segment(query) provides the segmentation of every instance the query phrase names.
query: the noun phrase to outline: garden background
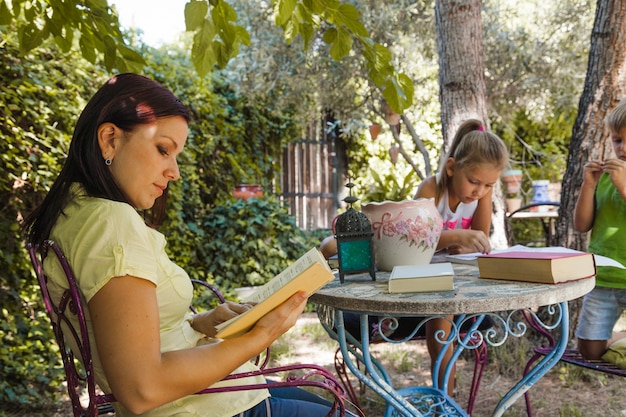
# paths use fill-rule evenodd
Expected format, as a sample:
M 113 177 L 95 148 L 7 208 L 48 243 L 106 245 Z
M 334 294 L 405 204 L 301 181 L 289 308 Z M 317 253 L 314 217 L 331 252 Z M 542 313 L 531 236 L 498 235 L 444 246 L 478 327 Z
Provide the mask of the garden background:
M 286 32 L 275 21 L 277 3 L 238 0 L 229 3 L 250 38 L 206 68 L 199 64 L 193 34 L 182 35 L 178 41 L 156 48 L 144 45 L 138 32 L 122 29 L 118 40 L 104 36 L 116 21 L 115 12 L 104 2 L 0 1 L 0 92 L 0 195 L 0 303 L 2 315 L 0 326 L 0 402 L 3 408 L 38 407 L 63 395 L 63 372 L 24 247 L 19 222 L 40 201 L 59 171 L 79 112 L 98 87 L 116 71 L 140 71 L 167 86 L 191 108 L 193 116 L 187 148 L 180 161 L 182 179 L 172 185 L 168 220 L 162 231 L 167 235 L 169 254 L 194 277 L 214 282 L 228 293 L 235 287 L 262 283 L 330 232 L 327 228 L 310 230 L 298 226 L 284 200 L 281 158 L 288 143 L 331 136 L 341 151 L 340 178 L 353 177 L 361 202 L 410 198 L 422 177 L 434 170 L 444 145 L 442 123 L 436 17 L 432 1 L 350 1 L 371 38 L 387 52 L 390 64 L 412 82 L 411 97 L 402 101 L 377 85 L 377 78 L 363 68 L 363 46 L 340 51 L 331 39 L 332 25 L 300 28 L 304 35 L 285 41 Z M 599 11 L 611 11 L 623 21 L 624 11 L 611 1 L 567 0 L 559 2 L 486 0 L 466 2 L 481 9 L 488 124 L 510 146 L 513 168 L 524 170 L 523 195 L 530 199 L 533 179 L 563 180 L 572 153 L 569 148 L 583 92 L 591 48 L 590 37 Z M 41 31 L 42 14 L 50 4 L 65 12 L 64 21 L 77 23 L 59 35 L 53 24 Z M 262 199 L 244 201 L 231 196 L 235 184 L 258 183 L 266 190 Z M 368 127 L 379 124 L 382 132 L 374 138 Z M 517 236 L 542 232 L 532 229 L 515 231 Z M 338 197 L 336 210 L 344 209 Z M 97 29 L 91 33 L 80 24 Z M 82 37 L 68 35 L 75 29 Z M 119 48 L 111 54 L 111 42 Z M 113 20 L 102 19 L 101 11 Z

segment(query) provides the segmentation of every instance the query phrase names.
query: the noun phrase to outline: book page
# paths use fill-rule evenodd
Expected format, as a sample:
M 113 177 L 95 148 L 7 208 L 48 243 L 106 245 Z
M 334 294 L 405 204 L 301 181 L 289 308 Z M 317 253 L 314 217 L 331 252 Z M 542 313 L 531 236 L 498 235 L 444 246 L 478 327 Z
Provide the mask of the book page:
M 299 275 L 315 262 L 320 262 L 326 265 L 326 261 L 321 254 L 316 248 L 313 248 L 276 276 L 271 280 L 262 286 L 244 300 L 247 303 L 258 303 L 265 299 Z
M 249 297 L 246 301 L 256 303 L 252 308 L 237 316 L 216 326 L 217 333 L 215 337 L 224 338 L 237 336 L 249 330 L 259 319 L 285 301 L 298 291 L 304 291 L 310 294 L 316 291 L 335 277 L 318 249 L 314 248 L 283 271 Z

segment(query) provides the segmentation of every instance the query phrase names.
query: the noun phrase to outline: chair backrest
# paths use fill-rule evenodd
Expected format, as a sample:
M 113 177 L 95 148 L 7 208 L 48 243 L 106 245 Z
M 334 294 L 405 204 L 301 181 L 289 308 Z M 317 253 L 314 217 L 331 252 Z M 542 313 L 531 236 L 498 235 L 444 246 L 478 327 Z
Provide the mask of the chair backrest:
M 69 263 L 59 246 L 51 240 L 47 240 L 41 247 L 27 242 L 27 249 L 39 283 L 47 313 L 51 322 L 56 341 L 59 346 L 66 375 L 68 393 L 72 403 L 73 415 L 77 417 L 97 417 L 100 413 L 112 411 L 110 404 L 117 401 L 112 394 L 99 394 L 95 379 L 86 319 L 84 301 L 79 290 L 75 276 Z M 269 356 L 269 347 L 260 365 L 257 357 L 258 371 L 229 375 L 225 380 L 245 378 L 255 375 L 274 375 L 296 371 L 302 371 L 305 375 L 298 377 L 290 375 L 286 381 L 272 381 L 264 384 L 244 385 L 234 385 L 204 389 L 197 394 L 205 394 L 266 388 L 295 387 L 305 386 L 325 390 L 334 397 L 334 402 L 328 416 L 338 412 L 341 417 L 345 414 L 345 392 L 343 388 L 330 372 L 321 366 L 310 364 L 300 364 L 271 368 L 267 367 Z M 43 268 L 43 261 L 51 252 L 57 258 L 65 274 L 68 285 L 57 304 L 52 298 L 48 286 L 48 279 Z M 221 303 L 226 301 L 217 288 L 203 281 L 192 280 L 194 284 L 198 284 L 211 290 Z M 76 357 L 70 346 L 77 346 L 80 358 Z M 87 393 L 87 398 L 81 399 L 83 391 Z
M 74 417 L 98 416 L 98 407 L 115 400 L 111 394 L 96 394 L 97 386 L 95 382 L 93 364 L 83 303 L 73 271 L 63 253 L 56 243 L 48 239 L 41 247 L 28 243 L 27 248 L 41 291 L 46 311 L 51 322 L 56 341 L 59 347 L 66 376 L 68 393 L 71 400 Z M 64 272 L 68 287 L 63 293 L 57 304 L 52 300 L 48 286 L 48 278 L 44 272 L 43 265 L 43 259 L 51 253 L 57 258 Z M 77 345 L 80 358 L 76 357 L 70 346 Z M 87 396 L 81 400 L 81 394 L 86 391 Z

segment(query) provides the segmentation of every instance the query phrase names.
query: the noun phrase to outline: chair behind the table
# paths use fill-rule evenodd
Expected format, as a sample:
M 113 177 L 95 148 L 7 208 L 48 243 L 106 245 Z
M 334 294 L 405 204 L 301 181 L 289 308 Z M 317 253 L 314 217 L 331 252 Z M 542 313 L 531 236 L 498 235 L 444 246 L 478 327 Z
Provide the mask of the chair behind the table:
M 85 305 L 71 267 L 59 246 L 49 239 L 40 247 L 27 242 L 27 248 L 42 294 L 45 308 L 51 322 L 56 341 L 59 346 L 66 375 L 68 393 L 71 401 L 74 417 L 93 417 L 115 411 L 111 405 L 117 399 L 111 394 L 101 393 L 95 381 L 91 349 L 85 317 Z M 271 375 L 288 374 L 293 371 L 302 372 L 301 376 L 290 375 L 283 381 L 272 381 L 261 384 L 229 386 L 202 390 L 197 394 L 205 394 L 266 388 L 299 387 L 310 387 L 323 390 L 333 397 L 333 407 L 327 416 L 333 416 L 338 410 L 341 417 L 345 415 L 344 399 L 346 394 L 341 385 L 328 370 L 318 365 L 310 364 L 300 364 L 270 368 L 266 366 L 270 355 L 266 355 L 265 359 L 258 371 L 230 375 L 224 379 L 235 379 L 248 377 L 254 375 Z M 50 296 L 47 277 L 43 269 L 43 260 L 51 252 L 55 255 L 64 271 L 69 288 L 64 291 L 59 303 L 55 304 Z M 216 288 L 204 282 L 194 281 L 215 292 L 222 303 L 224 299 Z M 74 352 L 69 346 L 76 345 L 78 351 Z M 79 325 L 74 326 L 74 318 Z

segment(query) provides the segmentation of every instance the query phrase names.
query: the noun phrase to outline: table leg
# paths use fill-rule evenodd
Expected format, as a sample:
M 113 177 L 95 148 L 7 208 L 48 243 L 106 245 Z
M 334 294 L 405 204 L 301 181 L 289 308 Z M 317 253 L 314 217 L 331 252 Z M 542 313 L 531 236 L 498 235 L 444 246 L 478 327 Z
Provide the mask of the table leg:
M 484 319 L 486 315 L 473 316 L 473 320 L 472 324 L 467 330 L 462 338 L 460 337 L 461 327 L 467 316 L 464 314 L 456 316 L 450 333 L 447 340 L 434 365 L 432 375 L 433 387 L 437 388 L 447 393 L 450 382 L 450 377 L 456 362 L 464 350 L 469 349 L 475 349 L 479 346 L 470 347 L 473 345 L 470 342 L 472 338 L 476 334 L 477 330 Z M 440 367 L 447 349 L 452 348 L 454 340 L 459 340 L 449 361 L 446 367 L 441 387 L 439 387 L 438 378 Z M 480 343 L 486 343 L 484 341 Z
M 522 396 L 556 364 L 558 363 L 564 352 L 567 346 L 569 335 L 569 315 L 567 302 L 563 302 L 559 304 L 560 320 L 560 336 L 556 342 L 554 348 L 550 353 L 546 355 L 501 399 L 493 413 L 493 417 L 500 417 L 515 402 Z
M 408 401 L 396 392 L 390 384 L 388 375 L 383 370 L 383 374 L 379 373 L 380 365 L 371 357 L 369 347 L 369 335 L 368 314 L 360 314 L 361 338 L 360 347 L 362 352 L 357 355 L 364 364 L 366 372 L 362 372 L 354 363 L 351 359 L 350 353 L 356 354 L 356 352 L 350 350 L 348 346 L 342 311 L 337 310 L 335 314 L 335 325 L 337 337 L 345 363 L 353 374 L 375 392 L 379 395 L 399 413 L 404 416 L 423 416 Z
M 345 364 L 356 377 L 384 399 L 387 403 L 385 417 L 398 416 L 416 417 L 431 416 L 452 416 L 469 417 L 467 413 L 451 398 L 444 392 L 434 387 L 413 387 L 397 389 L 393 387 L 390 378 L 381 363 L 371 356 L 369 334 L 368 313 L 359 314 L 362 339 L 360 342 L 354 339 L 345 329 L 343 318 L 343 311 L 335 310 L 333 323 L 330 329 L 325 320 L 321 320 L 323 327 L 339 343 Z M 353 356 L 363 363 L 365 371 L 361 371 L 358 365 L 353 362 Z

